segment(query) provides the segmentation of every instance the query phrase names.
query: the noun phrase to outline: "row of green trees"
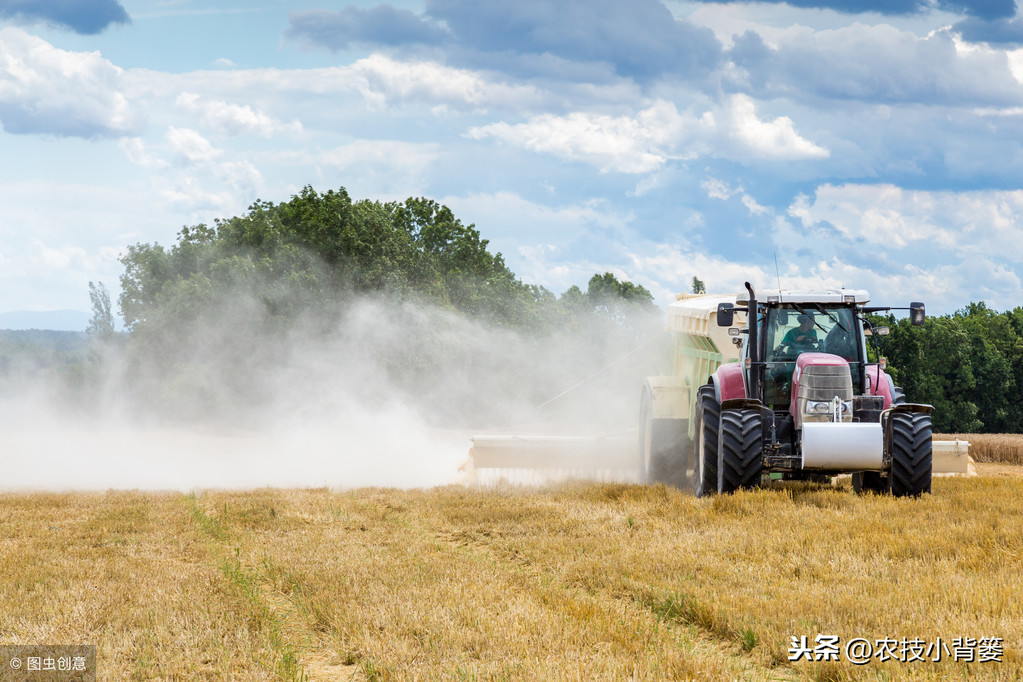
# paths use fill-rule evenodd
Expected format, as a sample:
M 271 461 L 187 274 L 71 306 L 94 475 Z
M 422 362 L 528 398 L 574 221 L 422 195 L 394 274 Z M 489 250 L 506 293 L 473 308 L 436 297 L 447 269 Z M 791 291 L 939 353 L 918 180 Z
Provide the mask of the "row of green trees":
M 902 386 L 909 400 L 934 405 L 933 425 L 937 431 L 955 433 L 1023 433 L 1023 404 L 1019 399 L 1023 383 L 1023 307 L 1003 312 L 993 311 L 983 303 L 972 303 L 953 314 L 929 318 L 922 328 L 911 327 L 907 319 L 887 319 L 890 335 L 878 339 L 880 352 L 887 358 L 893 379 Z
M 135 244 L 123 257 L 120 304 L 127 329 L 134 334 L 168 324 L 177 326 L 208 313 L 211 306 L 222 304 L 225 296 L 259 300 L 255 311 L 266 323 L 289 324 L 309 310 L 325 311 L 343 307 L 356 295 L 377 294 L 396 300 L 418 300 L 503 326 L 544 332 L 572 322 L 577 313 L 597 311 L 627 326 L 630 312 L 649 313 L 654 297 L 643 286 L 620 281 L 611 273 L 593 275 L 586 292 L 574 286 L 559 298 L 543 287 L 522 282 L 506 265 L 500 253 L 492 254 L 474 225 L 464 225 L 448 208 L 426 198 L 411 198 L 403 202 L 353 201 L 344 189 L 320 193 L 308 187 L 281 205 L 257 200 L 245 215 L 182 229 L 177 244 L 168 249 L 158 244 Z

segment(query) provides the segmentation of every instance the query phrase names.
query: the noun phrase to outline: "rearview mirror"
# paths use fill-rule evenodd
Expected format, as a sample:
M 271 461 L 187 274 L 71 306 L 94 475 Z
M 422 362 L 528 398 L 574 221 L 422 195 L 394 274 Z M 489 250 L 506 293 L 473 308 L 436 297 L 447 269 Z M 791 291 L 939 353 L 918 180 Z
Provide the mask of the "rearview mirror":
M 925 306 L 923 302 L 912 302 L 910 305 L 910 321 L 912 326 L 923 326 L 925 322 Z
M 731 327 L 733 323 L 734 313 L 733 304 L 726 302 L 719 303 L 717 314 L 717 325 L 723 327 Z

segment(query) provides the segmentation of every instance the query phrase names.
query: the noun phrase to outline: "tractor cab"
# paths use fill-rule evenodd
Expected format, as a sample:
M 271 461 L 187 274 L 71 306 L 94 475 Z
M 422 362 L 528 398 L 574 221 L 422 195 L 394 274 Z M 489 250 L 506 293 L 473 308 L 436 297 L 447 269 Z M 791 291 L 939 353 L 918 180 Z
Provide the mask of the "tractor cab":
M 867 354 L 862 313 L 874 310 L 863 307 L 869 300 L 868 291 L 839 289 L 811 291 L 764 291 L 762 299 L 751 301 L 749 295 L 739 295 L 736 300 L 739 305 L 756 311 L 746 329 L 736 331 L 745 334 L 740 361 L 744 397 L 757 399 L 779 415 L 789 414 L 800 422 L 799 399 L 829 392 L 833 387 L 848 395 L 847 400 L 863 393 L 866 382 Z M 718 311 L 718 323 L 724 325 L 731 325 L 731 311 L 725 303 Z M 809 383 L 822 390 L 803 395 L 800 390 L 801 379 L 804 390 Z

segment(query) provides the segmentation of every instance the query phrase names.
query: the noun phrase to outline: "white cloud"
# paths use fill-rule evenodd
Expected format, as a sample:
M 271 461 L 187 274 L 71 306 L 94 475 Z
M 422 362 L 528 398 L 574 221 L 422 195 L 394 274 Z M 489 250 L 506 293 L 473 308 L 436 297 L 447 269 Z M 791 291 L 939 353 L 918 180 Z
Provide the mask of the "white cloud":
M 301 133 L 302 127 L 298 119 L 288 123 L 280 122 L 255 109 L 248 105 L 233 104 L 219 100 L 203 99 L 197 93 L 183 92 L 176 98 L 176 105 L 182 110 L 197 117 L 205 126 L 215 131 L 228 135 L 235 135 L 249 133 L 268 138 L 279 132 Z
M 123 71 L 100 56 L 98 52 L 72 52 L 59 49 L 41 39 L 16 28 L 0 28 L 0 122 L 8 133 L 30 133 L 85 137 L 118 136 L 130 134 L 138 128 L 140 117 L 122 90 Z
M 965 192 L 908 190 L 890 184 L 868 185 L 849 184 L 837 186 L 826 184 L 818 187 L 812 200 L 804 196 L 797 198 L 789 208 L 789 214 L 799 219 L 806 229 L 826 223 L 847 239 L 887 247 L 901 248 L 913 245 L 926 245 L 930 250 L 939 249 L 952 253 L 962 252 L 996 254 L 1013 262 L 1023 262 L 1023 190 L 982 190 Z
M 72 268 L 82 269 L 89 264 L 89 258 L 85 250 L 80 247 L 66 244 L 62 244 L 56 248 L 51 247 L 37 241 L 32 245 L 37 253 L 40 263 L 47 268 L 58 270 L 66 270 Z
M 313 163 L 337 171 L 342 171 L 342 175 L 357 176 L 360 185 L 371 190 L 374 195 L 399 195 L 403 198 L 421 191 L 428 181 L 431 169 L 440 155 L 439 145 L 432 143 L 415 143 L 392 140 L 358 140 L 317 154 L 310 159 Z
M 785 115 L 770 121 L 762 121 L 757 117 L 755 103 L 746 95 L 734 95 L 731 100 L 731 122 L 732 134 L 745 145 L 758 158 L 779 160 L 822 159 L 830 157 L 829 151 L 803 138 L 795 132 L 793 121 Z
M 739 196 L 741 202 L 747 209 L 752 216 L 760 216 L 773 214 L 773 209 L 762 205 L 753 197 L 747 193 L 741 185 L 733 188 L 726 183 L 716 178 L 711 178 L 701 183 L 701 187 L 705 190 L 709 198 L 728 201 L 735 196 Z
M 167 132 L 166 139 L 171 151 L 183 165 L 205 174 L 221 182 L 225 183 L 236 192 L 251 196 L 262 181 L 262 176 L 256 167 L 247 160 L 222 160 L 225 155 L 224 150 L 215 147 L 199 133 L 191 129 L 170 127 Z M 202 192 L 204 196 L 210 193 Z
M 133 137 L 131 138 L 123 138 L 119 141 L 118 145 L 130 162 L 143 168 L 158 169 L 168 168 L 169 164 L 165 161 L 148 152 L 144 141 L 141 138 Z
M 182 161 L 200 164 L 207 164 L 213 162 L 222 155 L 222 151 L 214 148 L 212 144 L 199 133 L 191 129 L 171 127 L 167 132 L 166 137 L 171 149 Z
M 193 176 L 182 176 L 157 189 L 157 193 L 170 210 L 185 214 L 222 216 L 231 215 L 232 211 L 238 208 L 238 200 L 234 194 L 226 191 L 215 192 L 207 190 L 207 184 Z
M 376 53 L 342 70 L 345 75 L 356 79 L 352 84 L 365 98 L 368 103 L 380 109 L 402 102 L 425 101 L 461 108 L 485 109 L 492 106 L 519 107 L 540 100 L 540 92 L 532 85 L 516 85 L 491 81 L 478 72 L 450 67 L 431 61 L 399 61 Z
M 733 83 L 763 98 L 786 97 L 799 102 L 821 97 L 845 101 L 936 104 L 957 106 L 1016 105 L 1023 101 L 1023 92 L 1004 50 L 963 43 L 958 36 L 939 24 L 925 35 L 900 29 L 886 22 L 871 25 L 856 22 L 819 31 L 798 23 L 778 32 L 764 31 L 773 44 L 768 44 L 758 28 L 737 36 L 730 55 L 735 68 Z
M 523 277 L 524 281 L 541 285 L 557 295 L 561 295 L 571 287 L 576 286 L 585 291 L 589 280 L 596 274 L 610 272 L 621 281 L 629 281 L 646 284 L 635 279 L 627 268 L 619 262 L 592 258 L 579 254 L 570 259 L 566 258 L 563 250 L 552 244 L 540 244 L 528 246 L 519 246 L 512 258 L 517 267 L 516 273 Z
M 530 238 L 548 235 L 551 241 L 560 241 L 565 235 L 574 236 L 589 225 L 614 231 L 626 228 L 635 217 L 630 213 L 617 211 L 604 199 L 592 199 L 576 203 L 551 206 L 531 201 L 511 192 L 501 192 L 472 194 L 464 197 L 452 196 L 444 198 L 443 202 L 453 208 L 457 207 L 458 213 L 471 216 L 470 220 L 491 225 L 507 225 L 517 234 Z
M 972 301 L 984 300 L 996 308 L 1015 308 L 1023 298 L 1023 289 L 1017 269 L 1023 261 L 1023 190 L 976 190 L 964 192 L 909 190 L 888 184 L 870 185 L 821 185 L 812 197 L 800 196 L 789 206 L 789 215 L 798 220 L 798 228 L 779 217 L 773 237 L 781 252 L 800 263 L 814 262 L 813 271 L 847 286 L 861 286 L 884 294 L 884 303 L 899 296 L 927 296 L 945 313 Z M 856 264 L 840 262 L 835 253 Z
M 924 300 L 931 310 L 949 311 L 964 304 L 963 291 L 974 287 L 978 276 L 988 282 L 976 293 L 1003 307 L 1021 293 L 1021 281 L 1011 270 L 986 260 L 928 267 L 910 263 L 887 266 L 878 263 L 867 266 L 854 264 L 835 255 L 826 258 L 790 261 L 780 271 L 781 287 L 794 290 L 839 287 L 866 289 L 879 305 L 907 306 L 910 300 Z M 673 244 L 659 244 L 649 251 L 632 253 L 629 272 L 654 293 L 659 303 L 665 304 L 674 299 L 675 294 L 688 290 L 692 277 L 697 276 L 705 282 L 709 293 L 733 294 L 742 291 L 747 280 L 757 289 L 777 288 L 779 277 L 772 265 L 764 266 Z
M 676 294 L 688 291 L 692 279 L 695 275 L 705 282 L 708 293 L 736 293 L 742 290 L 744 282 L 763 283 L 768 282 L 768 273 L 763 268 L 714 255 L 679 244 L 658 244 L 645 253 L 633 251 L 630 255 L 631 268 L 640 282 L 650 282 L 649 287 L 660 302 L 667 303 L 674 299 Z
M 750 195 L 744 193 L 741 198 L 741 201 L 751 214 L 755 216 L 762 215 L 769 215 L 773 210 L 760 204 Z
M 656 170 L 673 158 L 694 158 L 697 147 L 705 151 L 696 141 L 714 129 L 713 118 L 705 115 L 701 120 L 678 112 L 673 103 L 661 100 L 632 116 L 614 116 L 577 112 L 564 116 L 546 114 L 534 117 L 525 123 L 513 125 L 502 122 L 471 128 L 467 134 L 471 139 L 481 140 L 488 137 L 539 152 L 548 153 L 565 160 L 586 162 L 598 167 L 602 172 L 647 173 Z
M 26 180 L 12 183 L 0 183 L 0 205 L 5 206 L 0 217 L 0 310 L 42 310 L 69 309 L 88 310 L 89 302 L 87 285 L 89 281 L 105 282 L 114 291 L 123 268 L 117 259 L 127 244 L 152 238 L 154 214 L 153 197 L 139 191 L 137 187 L 112 188 L 99 184 L 76 184 L 37 180 Z M 179 223 L 169 227 L 168 235 L 179 227 Z
M 546 153 L 564 160 L 587 162 L 605 172 L 611 171 L 635 174 L 655 172 L 671 160 L 689 160 L 702 156 L 714 156 L 744 160 L 751 158 L 774 160 L 824 159 L 829 157 L 829 151 L 807 140 L 796 133 L 792 120 L 784 115 L 768 122 L 757 118 L 755 103 L 745 95 L 735 95 L 716 111 L 708 110 L 698 117 L 688 112 L 679 112 L 672 101 L 659 100 L 632 116 L 614 116 L 583 112 L 577 112 L 564 116 L 545 114 L 533 117 L 523 124 L 500 122 L 471 128 L 466 136 L 478 140 L 492 138 L 537 152 Z
M 445 197 L 439 200 L 451 208 L 464 222 L 476 223 L 490 243 L 491 250 L 503 252 L 510 268 L 525 281 L 545 286 L 558 294 L 574 284 L 583 286 L 595 272 L 620 271 L 626 245 L 637 238 L 632 226 L 636 216 L 617 208 L 604 198 L 551 206 L 534 202 L 511 192 L 497 192 Z
M 714 199 L 727 200 L 731 198 L 737 191 L 741 191 L 741 187 L 737 190 L 733 189 L 725 182 L 715 178 L 711 178 L 701 183 L 701 187 L 707 192 L 707 196 Z

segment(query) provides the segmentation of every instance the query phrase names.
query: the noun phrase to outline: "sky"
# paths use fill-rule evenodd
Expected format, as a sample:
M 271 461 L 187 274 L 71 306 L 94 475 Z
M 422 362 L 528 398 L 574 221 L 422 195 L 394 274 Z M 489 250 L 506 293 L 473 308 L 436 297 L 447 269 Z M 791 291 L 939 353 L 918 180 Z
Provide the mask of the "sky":
M 647 287 L 663 305 L 699 276 L 711 292 L 736 293 L 747 279 L 759 288 L 865 287 L 880 306 L 925 301 L 931 314 L 947 314 L 979 300 L 1000 311 L 1023 305 L 1023 21 L 1013 0 L 794 0 L 790 3 L 657 0 L 398 0 L 390 4 L 279 0 L 0 0 L 0 311 L 89 309 L 88 282 L 103 282 L 117 298 L 124 250 L 135 242 L 172 245 L 180 228 L 242 214 L 256 199 L 284 203 L 308 184 L 320 192 L 345 187 L 354 199 L 395 200 L 424 195 L 449 206 L 464 223 L 473 223 L 519 277 L 559 294 L 605 270 Z

